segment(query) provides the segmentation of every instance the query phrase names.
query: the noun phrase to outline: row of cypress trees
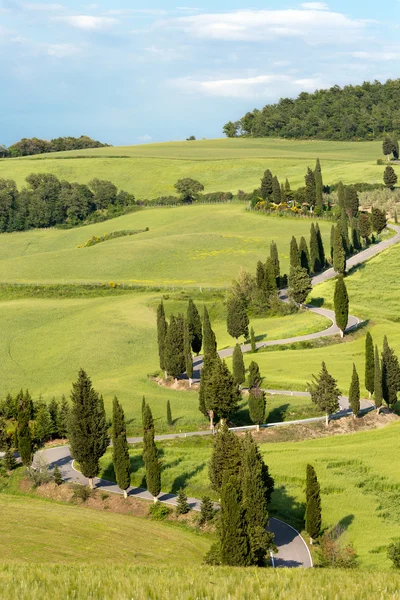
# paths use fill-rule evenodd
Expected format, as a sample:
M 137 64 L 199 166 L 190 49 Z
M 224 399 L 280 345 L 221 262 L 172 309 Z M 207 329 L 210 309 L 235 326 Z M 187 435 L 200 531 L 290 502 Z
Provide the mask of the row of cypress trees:
M 400 390 L 400 367 L 399 360 L 394 351 L 389 344 L 387 336 L 384 336 L 382 352 L 380 356 L 378 345 L 374 345 L 373 339 L 369 331 L 366 336 L 365 345 L 365 386 L 371 397 L 373 396 L 378 413 L 384 401 L 390 409 L 397 403 L 397 395 Z
M 312 223 L 310 229 L 310 236 L 309 247 L 306 240 L 302 235 L 299 245 L 294 235 L 292 238 L 290 245 L 290 268 L 299 267 L 305 268 L 309 274 L 319 274 L 326 266 L 326 256 L 321 233 L 318 222 L 317 224 Z

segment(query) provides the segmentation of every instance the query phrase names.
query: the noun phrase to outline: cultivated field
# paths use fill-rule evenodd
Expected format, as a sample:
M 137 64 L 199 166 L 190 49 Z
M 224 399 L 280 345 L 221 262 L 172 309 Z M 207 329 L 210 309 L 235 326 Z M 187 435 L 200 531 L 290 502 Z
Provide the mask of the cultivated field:
M 200 180 L 205 186 L 205 191 L 231 191 L 235 193 L 240 189 L 251 191 L 258 186 L 263 173 L 268 168 L 281 179 L 288 177 L 294 189 L 304 184 L 304 175 L 308 166 L 314 166 L 316 157 L 321 159 L 325 183 L 337 183 L 341 178 L 345 183 L 366 182 L 382 182 L 383 167 L 376 164 L 376 159 L 382 155 L 381 142 L 336 142 L 271 139 L 248 139 L 242 138 L 168 143 L 86 150 L 0 161 L 0 177 L 15 179 L 19 185 L 23 185 L 26 176 L 32 172 L 50 172 L 61 178 L 86 183 L 95 177 L 107 178 L 122 188 L 135 194 L 137 198 L 152 198 L 175 193 L 174 184 L 179 178 L 190 177 Z

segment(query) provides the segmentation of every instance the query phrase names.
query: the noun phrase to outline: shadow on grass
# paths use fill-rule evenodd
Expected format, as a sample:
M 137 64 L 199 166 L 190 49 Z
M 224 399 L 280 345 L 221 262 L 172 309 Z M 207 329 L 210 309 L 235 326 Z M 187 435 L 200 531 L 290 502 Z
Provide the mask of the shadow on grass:
M 171 489 L 172 493 L 178 493 L 181 489 L 185 488 L 189 480 L 202 470 L 206 465 L 205 461 L 196 466 L 195 468 L 188 472 L 184 472 L 177 476 L 172 484 Z
M 290 406 L 290 404 L 284 404 L 280 406 L 275 408 L 269 413 L 267 418 L 266 423 L 277 423 L 285 421 L 286 416 L 288 409 Z
M 278 487 L 276 487 L 272 495 L 270 510 L 271 516 L 275 516 L 290 524 L 300 532 L 304 527 L 305 509 L 305 502 L 300 502 L 288 494 L 286 489 L 283 485 Z
M 319 308 L 323 307 L 325 302 L 325 299 L 320 297 L 316 298 L 312 298 L 308 304 L 314 307 Z

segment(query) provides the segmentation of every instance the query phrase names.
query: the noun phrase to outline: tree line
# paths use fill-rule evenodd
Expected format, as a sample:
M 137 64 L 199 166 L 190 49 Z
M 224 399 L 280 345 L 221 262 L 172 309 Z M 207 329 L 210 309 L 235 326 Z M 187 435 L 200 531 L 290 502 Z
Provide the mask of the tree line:
M 136 204 L 134 196 L 126 191 L 120 190 L 111 181 L 94 179 L 87 185 L 58 179 L 55 175 L 46 173 L 36 174 L 32 173 L 25 180 L 27 185 L 19 191 L 14 180 L 0 179 L 0 232 L 22 231 L 32 228 L 39 228 L 57 226 L 64 226 L 73 227 L 90 220 L 94 222 L 122 214 L 126 210 L 132 209 Z
M 87 136 L 83 135 L 78 138 L 69 136 L 56 138 L 49 141 L 37 138 L 24 138 L 8 147 L 0 144 L 0 158 L 12 158 L 47 153 L 105 147 L 109 147 L 111 145 L 94 140 Z
M 400 133 L 400 108 L 398 100 L 400 89 L 400 78 L 382 83 L 378 81 L 366 82 L 357 86 L 349 85 L 342 88 L 337 86 L 311 93 L 302 92 L 296 99 L 282 98 L 278 103 L 266 105 L 263 109 L 248 112 L 237 122 L 230 121 L 222 128 L 227 137 L 235 137 L 239 135 L 258 137 L 313 138 L 332 140 L 350 140 L 354 139 L 369 140 L 378 139 L 390 132 Z

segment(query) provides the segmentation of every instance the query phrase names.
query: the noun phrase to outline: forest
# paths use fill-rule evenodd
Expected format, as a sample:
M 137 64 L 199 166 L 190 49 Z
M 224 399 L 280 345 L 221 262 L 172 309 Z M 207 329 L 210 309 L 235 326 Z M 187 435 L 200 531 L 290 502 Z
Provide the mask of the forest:
M 87 136 L 83 135 L 78 138 L 72 137 L 59 137 L 49 141 L 37 138 L 23 138 L 9 147 L 0 145 L 0 158 L 12 158 L 47 153 L 95 148 L 107 147 L 108 145 L 95 140 Z
M 372 83 L 366 82 L 357 86 L 351 85 L 343 87 L 335 86 L 328 89 L 319 90 L 312 94 L 303 92 L 295 99 L 283 98 L 276 104 L 267 105 L 263 108 L 248 112 L 237 122 L 229 122 L 222 128 L 227 137 L 246 136 L 260 137 L 313 138 L 332 140 L 367 140 L 382 139 L 388 131 L 400 134 L 400 78 L 382 84 L 378 80 Z

